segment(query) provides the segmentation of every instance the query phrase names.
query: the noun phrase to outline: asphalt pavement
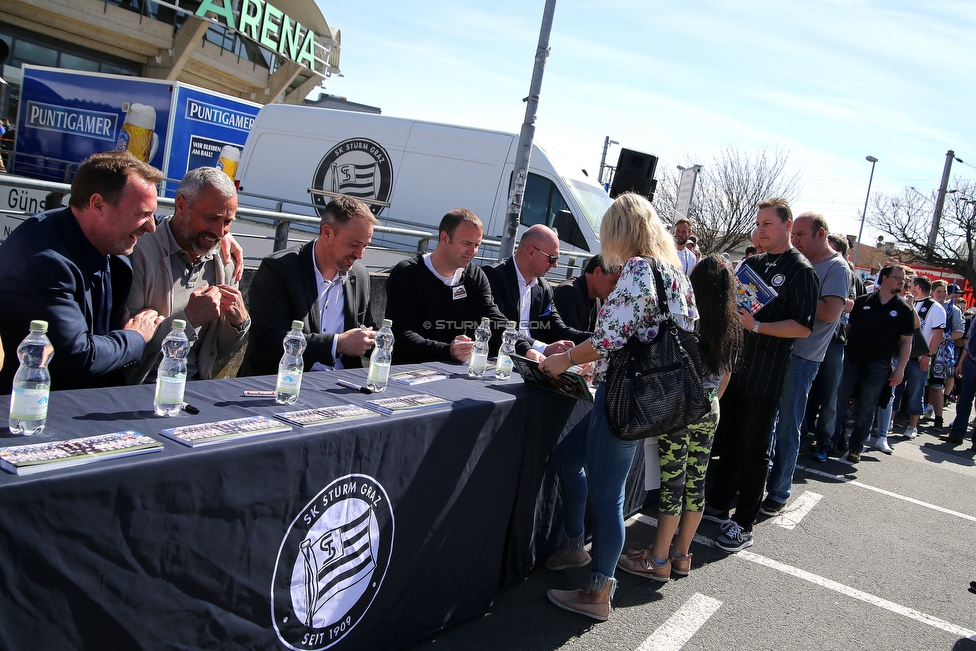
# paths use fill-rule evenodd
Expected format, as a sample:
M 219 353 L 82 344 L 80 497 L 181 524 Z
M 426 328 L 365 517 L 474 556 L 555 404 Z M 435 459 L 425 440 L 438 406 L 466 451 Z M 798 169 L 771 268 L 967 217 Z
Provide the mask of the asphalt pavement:
M 892 456 L 868 449 L 855 466 L 834 458 L 820 464 L 801 451 L 788 508 L 778 518 L 761 518 L 754 529 L 755 546 L 731 556 L 711 545 L 719 526 L 703 521 L 691 550 L 694 555 L 691 575 L 664 584 L 620 572 L 612 616 L 604 624 L 558 609 L 545 599 L 548 588 L 581 588 L 588 575 L 588 567 L 555 572 L 540 567 L 521 583 L 503 590 L 487 614 L 453 627 L 411 647 L 411 651 L 575 651 L 780 650 L 799 651 L 929 650 L 976 651 L 976 595 L 967 589 L 976 572 L 976 465 L 970 439 L 962 446 L 950 446 L 930 424 L 923 422 L 916 440 L 903 439 L 901 424 L 891 434 Z M 654 540 L 656 508 L 628 519 L 626 548 L 645 548 Z M 951 405 L 946 407 L 946 424 L 956 415 Z

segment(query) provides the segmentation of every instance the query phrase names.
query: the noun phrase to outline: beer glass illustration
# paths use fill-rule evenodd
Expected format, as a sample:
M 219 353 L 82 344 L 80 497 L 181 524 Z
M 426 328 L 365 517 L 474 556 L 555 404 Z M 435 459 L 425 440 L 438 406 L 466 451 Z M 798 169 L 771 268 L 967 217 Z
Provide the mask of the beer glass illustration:
M 117 144 L 117 150 L 127 150 L 133 155 L 144 162 L 149 162 L 155 154 L 158 146 L 158 136 L 155 132 L 156 115 L 155 110 L 152 106 L 136 103 L 124 103 L 122 109 L 126 113 Z
M 239 162 L 241 153 L 239 149 L 230 145 L 225 145 L 221 150 L 216 166 L 217 169 L 221 169 L 232 180 L 234 180 Z

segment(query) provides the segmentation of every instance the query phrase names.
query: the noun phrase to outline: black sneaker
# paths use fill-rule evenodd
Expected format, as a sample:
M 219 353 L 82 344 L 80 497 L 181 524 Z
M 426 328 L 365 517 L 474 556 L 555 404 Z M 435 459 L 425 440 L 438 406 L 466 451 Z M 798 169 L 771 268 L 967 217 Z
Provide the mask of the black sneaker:
M 722 534 L 715 539 L 715 545 L 719 548 L 729 553 L 735 553 L 753 545 L 753 541 L 752 532 L 743 530 L 739 524 L 733 523 L 724 530 Z
M 760 513 L 767 516 L 777 516 L 783 511 L 786 505 L 768 496 L 767 496 L 762 503 L 760 507 Z
M 704 507 L 703 515 L 703 519 L 717 523 L 723 526 L 731 522 L 729 510 L 720 510 L 711 506 L 706 503 Z
M 934 420 L 933 429 L 938 430 L 942 430 L 944 427 L 944 422 L 943 417 L 936 416 Z

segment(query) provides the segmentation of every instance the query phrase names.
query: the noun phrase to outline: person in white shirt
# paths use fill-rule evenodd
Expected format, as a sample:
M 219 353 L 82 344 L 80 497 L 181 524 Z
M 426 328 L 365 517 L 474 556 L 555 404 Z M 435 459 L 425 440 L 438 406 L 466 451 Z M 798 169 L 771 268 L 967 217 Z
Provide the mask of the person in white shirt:
M 686 276 L 690 274 L 691 270 L 697 262 L 697 258 L 693 251 L 687 247 L 688 238 L 692 236 L 692 228 L 690 220 L 686 218 L 679 218 L 674 225 L 673 235 L 679 258 L 682 264 L 683 270 Z

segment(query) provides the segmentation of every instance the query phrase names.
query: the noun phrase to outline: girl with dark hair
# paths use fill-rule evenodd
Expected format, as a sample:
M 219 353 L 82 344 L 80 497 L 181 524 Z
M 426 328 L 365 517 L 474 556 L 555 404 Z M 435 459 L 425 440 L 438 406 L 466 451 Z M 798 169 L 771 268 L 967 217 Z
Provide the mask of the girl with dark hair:
M 627 572 L 663 582 L 668 581 L 671 575 L 688 576 L 691 565 L 690 545 L 701 521 L 704 504 L 704 482 L 715 431 L 719 420 L 719 398 L 725 386 L 742 344 L 742 329 L 737 310 L 735 282 L 730 266 L 723 257 L 714 254 L 701 258 L 690 275 L 698 309 L 699 352 L 703 367 L 705 389 L 710 392 L 711 410 L 702 419 L 677 432 L 661 436 L 658 441 L 661 470 L 661 486 L 657 532 L 653 545 L 649 549 L 631 550 L 619 557 L 616 567 Z

